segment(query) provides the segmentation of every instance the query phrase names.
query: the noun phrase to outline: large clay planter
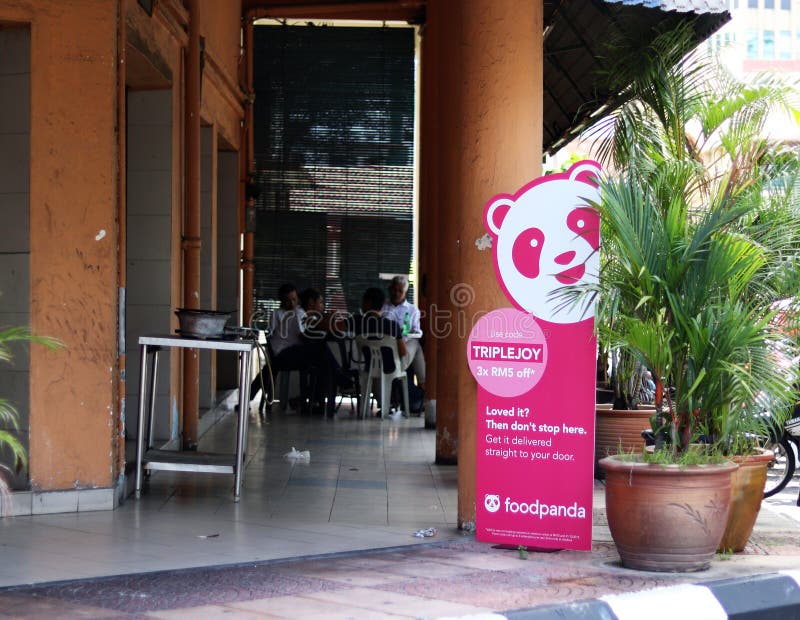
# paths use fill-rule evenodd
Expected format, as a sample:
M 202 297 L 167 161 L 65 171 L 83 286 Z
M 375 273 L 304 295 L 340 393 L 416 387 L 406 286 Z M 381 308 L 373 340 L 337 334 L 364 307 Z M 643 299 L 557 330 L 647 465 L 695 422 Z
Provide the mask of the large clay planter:
M 599 479 L 603 478 L 603 470 L 598 466 L 599 460 L 607 456 L 620 454 L 620 447 L 624 453 L 642 453 L 644 445 L 644 440 L 641 435 L 642 430 L 650 428 L 650 417 L 654 411 L 653 407 L 631 410 L 622 410 L 612 409 L 608 406 L 596 405 L 595 451 L 595 477 Z
M 720 551 L 733 551 L 738 552 L 743 550 L 751 534 L 762 503 L 764 489 L 766 481 L 768 465 L 775 456 L 769 451 L 762 451 L 761 453 L 747 456 L 731 457 L 731 460 L 739 465 L 739 469 L 733 472 L 731 479 L 731 505 L 724 534 L 719 546 Z
M 731 474 L 738 466 L 734 463 L 680 467 L 676 465 L 653 465 L 612 456 L 599 461 L 606 474 L 606 510 L 609 528 L 624 566 L 631 569 L 666 572 L 687 572 L 707 569 L 719 546 L 729 511 L 731 480 Z

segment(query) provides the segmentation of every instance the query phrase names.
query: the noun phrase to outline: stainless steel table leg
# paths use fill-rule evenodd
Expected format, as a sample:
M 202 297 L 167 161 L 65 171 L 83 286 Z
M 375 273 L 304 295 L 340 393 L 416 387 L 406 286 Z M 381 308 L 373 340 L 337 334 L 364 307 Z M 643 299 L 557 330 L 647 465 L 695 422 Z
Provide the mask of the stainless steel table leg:
M 244 361 L 244 365 L 247 370 L 245 376 L 248 378 L 245 382 L 244 395 L 245 409 L 248 413 L 245 417 L 243 448 L 243 459 L 246 458 L 248 442 L 249 425 L 249 406 L 251 396 L 250 391 L 250 372 L 252 361 L 252 353 L 248 351 L 243 353 L 246 357 Z
M 234 501 L 238 502 L 240 497 L 241 485 L 244 463 L 244 453 L 246 445 L 247 432 L 247 428 L 249 417 L 249 390 L 250 386 L 249 375 L 251 352 L 247 351 L 240 354 L 240 366 L 239 373 L 240 377 L 239 394 L 238 428 L 235 461 L 235 478 Z
M 137 438 L 136 476 L 135 483 L 135 495 L 137 499 L 141 496 L 142 478 L 142 466 L 144 450 L 145 432 L 145 411 L 148 359 L 148 345 L 140 345 L 140 356 L 139 407 Z
M 153 361 L 150 379 L 149 410 L 148 424 L 146 433 L 148 438 L 147 449 L 151 449 L 154 444 L 154 431 L 155 421 L 154 416 L 156 396 L 157 380 L 158 367 L 159 347 L 153 347 L 152 351 Z

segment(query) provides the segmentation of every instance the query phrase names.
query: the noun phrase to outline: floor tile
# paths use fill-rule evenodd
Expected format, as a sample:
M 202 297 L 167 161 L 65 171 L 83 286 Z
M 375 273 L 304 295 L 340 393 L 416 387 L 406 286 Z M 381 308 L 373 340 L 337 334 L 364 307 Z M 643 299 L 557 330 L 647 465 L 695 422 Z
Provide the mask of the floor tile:
M 307 596 L 296 596 L 292 597 L 279 597 L 235 604 L 234 608 L 268 614 L 283 618 L 300 620 L 325 618 L 325 620 L 389 620 L 401 618 L 414 618 L 414 614 L 407 614 L 400 610 L 373 610 L 359 606 L 353 605 L 346 601 L 335 601 L 321 600 Z
M 346 415 L 332 424 L 311 416 L 283 416 L 272 413 L 263 425 L 252 415 L 248 438 L 247 463 L 240 502 L 232 501 L 232 476 L 162 471 L 152 473 L 140 499 L 129 498 L 117 510 L 86 513 L 51 514 L 0 519 L 0 543 L 5 561 L 15 563 L 12 571 L 0 566 L 0 586 L 70 578 L 80 575 L 102 575 L 209 564 L 230 563 L 352 550 L 418 544 L 411 534 L 417 529 L 434 525 L 446 527 L 446 512 L 440 497 L 446 493 L 455 515 L 457 488 L 455 469 L 435 466 L 435 433 L 423 432 L 421 417 L 396 421 L 358 420 Z M 200 449 L 220 452 L 229 450 L 235 436 L 235 416 L 229 415 L 210 428 L 201 440 Z M 311 450 L 311 460 L 301 463 L 283 458 L 292 447 Z M 356 575 L 354 584 L 371 581 L 364 575 Z
M 29 597 L 20 597 L 13 594 L 0 594 L 0 618 L 14 618 L 20 620 L 38 620 L 44 618 L 49 620 L 74 619 L 94 619 L 112 617 L 114 614 L 105 609 L 77 604 L 65 604 L 62 600 L 42 598 L 32 602 Z
M 468 605 L 397 593 L 365 588 L 351 588 L 351 589 L 326 592 L 320 592 L 308 595 L 307 598 L 311 598 L 328 603 L 348 606 L 381 613 L 399 613 L 412 617 L 423 617 L 456 616 L 486 612 L 491 610 Z
M 150 612 L 146 614 L 145 618 L 158 618 L 164 620 L 184 620 L 188 618 L 192 620 L 214 620 L 218 618 L 226 618 L 232 620 L 268 620 L 271 618 L 278 618 L 281 616 L 268 615 L 263 612 L 249 611 L 245 609 L 236 607 L 216 605 L 209 605 L 196 607 Z

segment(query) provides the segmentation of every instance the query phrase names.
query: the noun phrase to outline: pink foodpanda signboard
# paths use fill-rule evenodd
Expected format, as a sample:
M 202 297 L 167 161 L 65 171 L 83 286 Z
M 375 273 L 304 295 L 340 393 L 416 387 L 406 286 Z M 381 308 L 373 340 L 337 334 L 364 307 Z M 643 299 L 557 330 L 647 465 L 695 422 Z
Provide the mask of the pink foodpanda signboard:
M 596 180 L 601 171 L 597 162 L 580 161 L 566 172 L 537 178 L 512 195 L 502 194 L 493 197 L 485 207 L 484 224 L 491 238 L 496 275 L 513 308 L 495 309 L 476 322 L 470 334 L 467 353 L 469 366 L 478 383 L 477 440 L 477 540 L 536 548 L 589 550 L 591 546 L 594 445 L 596 342 L 594 335 L 594 307 L 588 303 L 574 304 L 557 293 L 566 285 L 590 282 L 598 277 L 600 229 L 597 211 L 588 205 L 599 198 Z

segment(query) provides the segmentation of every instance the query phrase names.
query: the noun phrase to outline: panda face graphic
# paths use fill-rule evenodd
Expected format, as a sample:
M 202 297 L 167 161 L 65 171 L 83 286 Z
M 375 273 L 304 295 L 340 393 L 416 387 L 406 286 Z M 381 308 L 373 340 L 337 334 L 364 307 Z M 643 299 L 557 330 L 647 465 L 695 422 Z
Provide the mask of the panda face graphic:
M 591 281 L 597 277 L 599 268 L 600 221 L 597 211 L 587 203 L 600 200 L 595 178 L 601 173 L 596 162 L 584 161 L 573 165 L 568 172 L 539 178 L 524 187 L 514 196 L 500 195 L 493 198 L 487 205 L 484 217 L 486 228 L 494 239 L 492 244 L 497 275 L 508 297 L 518 308 L 546 321 L 564 324 L 578 322 L 593 316 L 593 309 L 575 303 L 571 306 L 558 296 L 558 290 L 564 286 Z
M 486 494 L 484 500 L 484 506 L 487 511 L 491 513 L 494 513 L 498 511 L 500 507 L 500 499 L 499 495 L 491 494 Z

